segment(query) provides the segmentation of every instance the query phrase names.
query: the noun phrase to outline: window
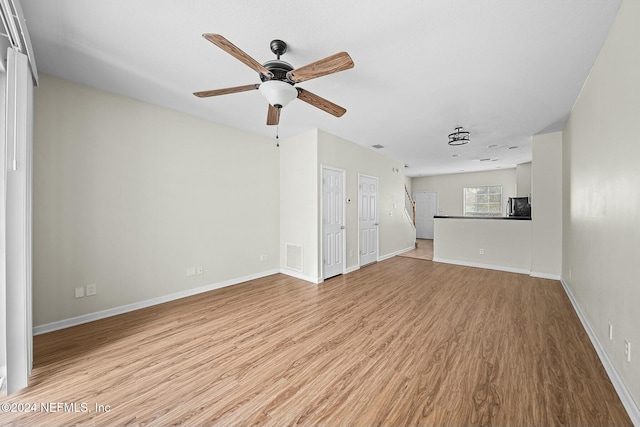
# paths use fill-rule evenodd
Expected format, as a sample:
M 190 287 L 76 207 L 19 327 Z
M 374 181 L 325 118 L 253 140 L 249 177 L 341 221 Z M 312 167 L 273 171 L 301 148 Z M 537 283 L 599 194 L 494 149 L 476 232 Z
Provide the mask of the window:
M 464 188 L 464 216 L 502 216 L 502 185 L 497 185 L 495 186 L 488 186 L 468 187 Z

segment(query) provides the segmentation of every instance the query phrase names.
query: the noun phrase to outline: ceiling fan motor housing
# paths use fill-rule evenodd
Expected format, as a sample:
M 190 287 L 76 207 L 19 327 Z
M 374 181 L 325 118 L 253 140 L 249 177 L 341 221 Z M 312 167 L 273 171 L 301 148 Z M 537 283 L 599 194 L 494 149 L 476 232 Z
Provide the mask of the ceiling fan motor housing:
M 273 77 L 269 78 L 260 73 L 260 78 L 262 82 L 269 80 L 279 80 L 293 85 L 295 83 L 287 78 L 287 73 L 294 69 L 292 65 L 284 61 L 280 60 L 280 56 L 287 52 L 287 45 L 284 41 L 277 39 L 271 41 L 270 46 L 271 51 L 277 56 L 277 60 L 269 60 L 262 65 L 272 73 Z
M 269 80 L 279 80 L 293 85 L 293 82 L 287 78 L 287 72 L 294 70 L 293 66 L 286 62 L 281 60 L 272 60 L 264 63 L 263 66 L 269 70 L 273 74 L 272 78 L 265 77 L 263 74 L 260 74 L 260 78 L 262 82 Z

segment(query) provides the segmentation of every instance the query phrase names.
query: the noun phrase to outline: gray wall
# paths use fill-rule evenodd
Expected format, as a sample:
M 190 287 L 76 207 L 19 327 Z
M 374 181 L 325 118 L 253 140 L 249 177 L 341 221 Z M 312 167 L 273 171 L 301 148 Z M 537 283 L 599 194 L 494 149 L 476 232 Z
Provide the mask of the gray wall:
M 41 76 L 41 84 L 36 93 L 34 168 L 34 322 L 36 326 L 117 307 L 276 269 L 279 264 L 279 153 L 272 140 L 232 129 L 176 112 L 48 76 Z M 74 287 L 97 284 L 98 295 L 74 299 Z M 204 274 L 187 277 L 186 270 L 198 266 L 204 267 Z M 260 255 L 268 255 L 268 261 L 260 261 Z
M 503 197 L 504 214 L 506 214 L 506 206 L 507 198 L 515 196 L 516 186 L 516 168 L 511 168 L 492 171 L 452 174 L 412 178 L 412 192 L 432 191 L 438 193 L 438 214 L 442 215 L 459 216 L 463 215 L 463 187 L 494 185 L 502 185 Z
M 640 140 L 636 131 L 640 114 L 640 57 L 638 53 L 640 2 L 633 0 L 624 0 L 608 37 L 575 105 L 563 134 L 563 180 L 564 184 L 563 243 L 563 276 L 608 356 L 636 403 L 640 404 L 640 287 L 638 262 L 640 250 Z M 632 344 L 632 362 L 625 361 L 623 341 L 626 337 Z M 613 341 L 608 338 L 608 323 L 613 324 Z
M 532 143 L 532 154 L 533 160 L 531 164 L 532 188 L 532 252 L 531 265 L 532 275 L 556 279 L 560 279 L 562 264 L 562 132 L 557 132 L 548 134 L 534 136 Z
M 527 197 L 531 196 L 532 186 L 532 165 L 531 161 L 526 163 L 518 164 L 516 167 L 516 197 Z

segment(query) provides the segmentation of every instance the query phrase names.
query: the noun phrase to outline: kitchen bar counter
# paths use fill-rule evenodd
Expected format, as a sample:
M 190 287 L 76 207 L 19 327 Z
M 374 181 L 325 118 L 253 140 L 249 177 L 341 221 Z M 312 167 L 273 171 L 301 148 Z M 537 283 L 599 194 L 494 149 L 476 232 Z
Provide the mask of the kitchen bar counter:
M 518 216 L 504 217 L 477 216 L 476 217 L 470 216 L 454 216 L 438 215 L 433 218 L 444 219 L 473 219 L 496 220 L 531 220 L 531 217 Z
M 500 270 L 525 274 L 529 274 L 531 270 L 532 232 L 532 222 L 530 217 L 469 217 L 435 216 L 434 221 L 434 256 L 433 261 Z

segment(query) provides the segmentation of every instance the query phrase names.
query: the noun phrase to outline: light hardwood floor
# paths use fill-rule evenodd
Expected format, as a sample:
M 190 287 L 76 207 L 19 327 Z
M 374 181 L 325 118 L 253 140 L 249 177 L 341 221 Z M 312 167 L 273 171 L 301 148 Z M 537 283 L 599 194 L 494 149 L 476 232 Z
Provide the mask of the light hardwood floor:
M 33 426 L 108 425 L 225 425 L 403 426 L 407 425 L 472 426 L 632 425 L 559 282 L 510 273 L 441 264 L 403 257 L 394 257 L 316 286 L 280 274 L 150 308 L 39 336 L 35 340 L 35 366 L 30 386 L 15 395 L 0 399 L 0 403 L 84 402 L 90 411 L 45 413 L 0 413 L 0 424 Z M 109 405 L 109 412 L 95 412 L 95 405 Z
M 416 248 L 412 250 L 403 253 L 399 256 L 419 259 L 428 260 L 433 260 L 433 239 L 416 239 Z

